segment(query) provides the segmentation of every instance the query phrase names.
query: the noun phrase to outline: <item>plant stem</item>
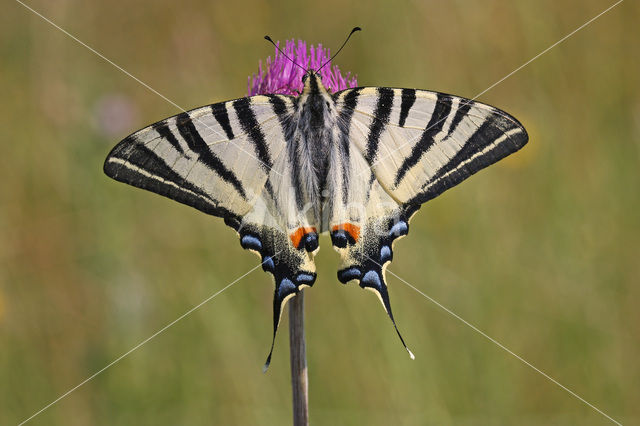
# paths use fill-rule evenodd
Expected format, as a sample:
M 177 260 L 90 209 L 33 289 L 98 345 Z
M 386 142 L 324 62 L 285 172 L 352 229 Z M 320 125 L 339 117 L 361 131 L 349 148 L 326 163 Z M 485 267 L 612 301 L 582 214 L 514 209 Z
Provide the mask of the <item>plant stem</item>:
M 291 377 L 293 404 L 293 422 L 294 426 L 308 426 L 308 381 L 306 357 L 306 346 L 304 328 L 304 289 L 290 300 L 289 315 L 290 351 Z

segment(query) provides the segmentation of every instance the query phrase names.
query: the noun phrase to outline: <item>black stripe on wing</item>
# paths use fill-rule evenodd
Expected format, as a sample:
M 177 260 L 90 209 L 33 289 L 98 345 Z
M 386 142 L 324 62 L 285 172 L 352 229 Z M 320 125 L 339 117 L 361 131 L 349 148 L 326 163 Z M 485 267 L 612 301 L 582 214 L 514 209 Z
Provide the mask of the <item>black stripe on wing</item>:
M 528 134 L 522 125 L 513 117 L 501 111 L 496 111 L 488 116 L 456 154 L 433 175 L 422 187 L 423 191 L 413 198 L 406 204 L 420 204 L 434 198 L 484 168 L 521 149 L 528 141 Z
M 467 99 L 459 98 L 459 102 L 452 121 L 449 127 L 446 137 L 451 136 L 456 130 L 458 126 L 462 120 L 467 115 L 474 103 L 474 101 Z
M 378 98 L 376 107 L 373 113 L 374 119 L 371 124 L 368 137 L 365 158 L 368 163 L 372 164 L 377 154 L 379 141 L 382 134 L 389 120 L 393 103 L 394 95 L 393 89 L 381 87 L 377 89 L 378 91 Z
M 285 141 L 286 148 L 290 164 L 296 164 L 296 159 L 292 157 L 296 145 L 293 137 L 295 126 L 291 119 L 292 114 L 287 107 L 284 95 L 265 95 L 269 97 L 269 101 L 272 106 L 274 112 L 278 118 Z M 301 189 L 301 184 L 294 184 L 296 200 L 298 209 L 303 209 L 303 199 Z M 279 207 L 279 199 L 275 195 L 271 183 L 271 174 L 267 182 L 267 190 L 271 196 L 275 204 Z M 299 168 L 293 168 L 292 178 L 299 180 Z
M 236 112 L 239 121 L 244 132 L 248 134 L 249 140 L 253 143 L 255 151 L 259 160 L 262 162 L 261 166 L 268 172 L 272 168 L 273 164 L 265 138 L 257 120 L 254 112 L 251 106 L 251 98 L 241 98 L 233 101 L 233 106 Z
M 301 212 L 304 208 L 305 200 L 303 192 L 304 184 L 302 177 L 301 167 L 297 166 L 299 164 L 298 160 L 297 151 L 298 141 L 295 140 L 291 140 L 286 147 L 288 159 L 288 163 L 292 166 L 290 172 L 290 176 L 291 180 L 290 183 L 293 189 L 295 197 L 296 207 Z
M 144 189 L 151 191 L 215 216 L 230 218 L 236 217 L 233 213 L 218 205 L 218 201 L 214 199 L 200 188 L 185 179 L 176 172 L 151 150 L 141 143 L 136 142 L 134 136 L 129 136 L 115 146 L 108 156 L 104 164 L 104 171 L 106 175 L 116 180 Z
M 404 127 L 408 115 L 411 108 L 415 102 L 416 98 L 416 91 L 413 89 L 402 89 L 401 94 L 402 99 L 401 103 L 401 107 L 399 119 L 398 126 Z
M 167 120 L 164 120 L 153 124 L 152 127 L 160 136 L 168 141 L 180 154 L 184 154 L 184 151 L 182 147 L 174 134 L 169 127 Z
M 220 159 L 210 148 L 204 140 L 196 128 L 187 111 L 176 116 L 176 125 L 180 134 L 186 142 L 188 146 L 191 150 L 199 155 L 199 160 L 210 169 L 214 171 L 225 181 L 231 184 L 244 199 L 248 199 L 241 183 L 235 174 L 224 165 Z
M 437 99 L 434 110 L 428 123 L 424 130 L 420 140 L 413 147 L 409 156 L 405 158 L 401 166 L 398 170 L 395 179 L 394 186 L 397 187 L 408 171 L 418 163 L 423 156 L 435 142 L 435 136 L 442 131 L 444 125 L 452 109 L 452 100 L 451 96 L 441 94 L 437 94 Z
M 230 122 L 227 111 L 226 102 L 222 102 L 211 105 L 211 110 L 214 117 L 223 129 L 228 139 L 231 140 L 235 138 Z
M 352 118 L 356 107 L 360 90 L 359 89 L 355 89 L 348 92 L 344 98 L 344 107 L 340 110 L 338 122 L 340 129 L 341 138 L 339 142 L 341 150 L 343 156 L 342 161 L 342 201 L 345 205 L 349 202 L 350 164 L 350 131 Z

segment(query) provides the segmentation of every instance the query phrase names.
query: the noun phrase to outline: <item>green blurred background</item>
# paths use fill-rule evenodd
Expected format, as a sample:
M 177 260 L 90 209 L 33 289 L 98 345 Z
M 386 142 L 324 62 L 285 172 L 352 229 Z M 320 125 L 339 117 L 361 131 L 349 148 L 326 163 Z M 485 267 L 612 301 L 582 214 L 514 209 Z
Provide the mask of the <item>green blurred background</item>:
M 640 172 L 640 117 L 639 4 L 628 0 L 479 98 L 520 118 L 530 134 L 530 143 L 521 151 L 425 205 L 412 222 L 412 234 L 397 245 L 391 270 L 622 423 L 640 423 Z M 257 264 L 257 258 L 241 249 L 234 232 L 221 221 L 164 198 L 109 180 L 102 172 L 102 162 L 112 146 L 132 131 L 180 111 L 12 0 L 8 0 L 0 17 L 0 123 L 0 425 L 19 423 Z M 319 2 L 123 1 L 99 2 L 30 0 L 28 4 L 182 107 L 189 108 L 245 95 L 247 78 L 274 49 L 261 38 L 266 33 L 279 40 L 294 37 L 336 48 L 354 24 L 364 27 L 334 63 L 358 75 L 359 84 L 426 88 L 472 97 L 614 3 L 607 1 L 537 1 Z M 388 277 L 396 319 L 417 360 L 409 360 L 376 298 L 356 286 L 343 286 L 336 281 L 337 257 L 325 236 L 317 262 L 319 278 L 306 297 L 311 421 L 317 425 L 526 424 L 610 424 L 608 420 L 392 276 Z M 271 339 L 272 284 L 269 276 L 258 270 L 32 420 L 31 424 L 54 425 L 238 424 L 277 425 L 290 423 L 291 412 L 286 315 L 279 335 L 270 371 L 260 373 Z

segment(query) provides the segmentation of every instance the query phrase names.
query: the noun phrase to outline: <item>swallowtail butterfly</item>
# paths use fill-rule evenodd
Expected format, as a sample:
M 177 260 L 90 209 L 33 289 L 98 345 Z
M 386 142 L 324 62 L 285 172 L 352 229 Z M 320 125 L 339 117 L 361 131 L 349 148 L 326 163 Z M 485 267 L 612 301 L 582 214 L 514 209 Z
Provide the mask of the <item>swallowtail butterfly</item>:
M 396 329 L 385 279 L 385 267 L 392 261 L 394 241 L 408 234 L 410 219 L 422 204 L 461 182 L 473 174 L 523 147 L 528 140 L 527 132 L 516 119 L 501 110 L 472 100 L 432 91 L 383 87 L 358 87 L 331 94 L 324 86 L 317 71 L 309 70 L 303 76 L 303 91 L 297 96 L 272 94 L 247 97 L 205 106 L 162 120 L 130 135 L 113 148 L 104 164 L 104 172 L 113 179 L 154 192 L 221 218 L 239 234 L 241 246 L 260 255 L 263 270 L 273 275 L 275 282 L 273 306 L 273 340 L 265 368 L 269 364 L 277 329 L 285 302 L 307 286 L 312 286 L 316 278 L 314 258 L 318 251 L 318 234 L 328 231 L 334 248 L 341 256 L 342 264 L 337 275 L 342 283 L 354 281 L 377 295 Z

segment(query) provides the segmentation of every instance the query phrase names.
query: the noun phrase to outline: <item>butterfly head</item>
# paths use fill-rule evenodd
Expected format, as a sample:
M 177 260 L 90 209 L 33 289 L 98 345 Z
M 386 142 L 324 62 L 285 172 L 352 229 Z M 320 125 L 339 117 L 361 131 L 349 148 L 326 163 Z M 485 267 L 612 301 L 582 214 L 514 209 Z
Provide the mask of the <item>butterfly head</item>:
M 320 74 L 316 71 L 311 69 L 306 71 L 302 77 L 303 89 L 302 94 L 317 94 L 322 92 L 326 92 L 326 89 L 322 83 L 322 79 Z

